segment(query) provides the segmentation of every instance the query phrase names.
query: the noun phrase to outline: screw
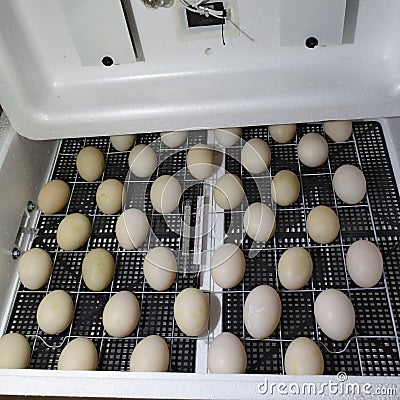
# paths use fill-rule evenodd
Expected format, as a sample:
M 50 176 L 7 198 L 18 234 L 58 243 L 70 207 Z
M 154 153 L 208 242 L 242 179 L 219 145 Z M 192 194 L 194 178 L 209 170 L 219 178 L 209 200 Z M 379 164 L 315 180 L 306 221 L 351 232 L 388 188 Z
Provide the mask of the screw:
M 310 48 L 314 48 L 319 45 L 317 44 L 319 43 L 317 38 L 313 37 L 310 37 L 306 39 L 305 43 L 306 47 Z
M 19 258 L 21 254 L 20 250 L 17 248 L 13 248 L 11 254 L 13 259 L 15 260 Z
M 29 213 L 34 211 L 36 208 L 35 204 L 31 201 L 28 201 L 27 206 L 27 210 Z
M 104 57 L 103 57 L 102 61 L 103 65 L 108 66 L 110 66 L 114 64 L 113 60 L 110 56 L 106 56 Z

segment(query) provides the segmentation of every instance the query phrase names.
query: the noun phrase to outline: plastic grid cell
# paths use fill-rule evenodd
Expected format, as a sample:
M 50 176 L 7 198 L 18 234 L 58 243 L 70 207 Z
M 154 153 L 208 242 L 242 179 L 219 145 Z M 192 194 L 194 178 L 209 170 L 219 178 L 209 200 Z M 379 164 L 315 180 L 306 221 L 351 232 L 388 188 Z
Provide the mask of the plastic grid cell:
M 283 339 L 288 339 L 292 340 L 300 336 L 304 336 L 315 340 L 315 321 L 313 311 L 313 297 L 311 291 L 282 291 L 280 294 L 282 305 L 281 327 Z
M 78 297 L 75 309 L 75 313 L 71 333 L 72 335 L 76 336 L 97 337 L 102 336 L 104 328 L 102 322 L 102 314 L 105 306 L 110 297 L 110 295 L 106 293 L 99 293 L 94 292 L 90 293 L 80 293 Z
M 243 281 L 244 285 L 244 290 L 249 291 L 262 284 L 270 285 L 276 289 L 276 274 L 275 251 L 268 250 L 264 250 L 259 252 L 256 256 L 251 258 L 248 256 L 248 252 L 245 252 L 246 270 Z
M 360 338 L 359 341 L 360 354 L 362 365 L 364 375 L 395 376 L 399 376 L 400 362 L 397 344 L 395 339 L 390 339 Z
M 279 341 L 261 340 L 245 340 L 244 344 L 247 356 L 247 368 L 246 372 L 252 374 L 282 374 L 282 362 L 281 347 Z
M 277 247 L 282 247 L 287 248 L 295 246 L 303 246 L 307 245 L 307 237 L 305 225 L 305 219 L 303 210 L 294 210 L 278 209 L 276 216 L 276 228 L 274 236 L 276 243 Z
M 97 205 L 96 200 L 96 194 L 99 183 L 84 183 L 77 183 L 74 187 L 71 196 L 68 211 L 69 214 L 76 213 L 81 213 L 85 215 L 90 215 L 95 214 Z
M 175 294 L 171 293 L 163 293 L 149 292 L 141 299 L 141 316 L 138 334 L 144 337 L 155 334 L 163 336 L 171 336 L 173 331 L 174 321 L 174 316 L 173 307 L 175 299 Z

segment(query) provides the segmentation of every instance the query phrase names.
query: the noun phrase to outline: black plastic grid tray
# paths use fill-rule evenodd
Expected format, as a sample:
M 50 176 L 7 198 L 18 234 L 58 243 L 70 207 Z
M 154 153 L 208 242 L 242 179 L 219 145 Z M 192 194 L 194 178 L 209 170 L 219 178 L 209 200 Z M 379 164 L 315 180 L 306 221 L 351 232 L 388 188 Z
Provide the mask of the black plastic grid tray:
M 399 207 L 400 201 L 381 126 L 376 122 L 353 123 L 354 133 L 347 143 L 334 143 L 329 140 L 329 161 L 317 169 L 306 168 L 298 162 L 296 145 L 303 134 L 313 131 L 323 133 L 321 124 L 299 124 L 296 137 L 289 144 L 281 145 L 270 140 L 267 127 L 250 127 L 244 129 L 243 139 L 261 137 L 269 142 L 272 151 L 271 174 L 275 175 L 280 169 L 290 169 L 298 175 L 302 184 L 302 195 L 296 203 L 290 206 L 277 208 L 277 232 L 255 259 L 247 256 L 252 242 L 246 235 L 242 244 L 248 267 L 243 282 L 235 288 L 223 292 L 222 307 L 223 330 L 235 333 L 244 343 L 248 358 L 248 373 L 283 373 L 283 355 L 290 341 L 298 336 L 308 336 L 319 343 L 325 359 L 325 373 L 335 374 L 344 370 L 350 375 L 400 375 L 399 345 L 396 333 L 400 328 L 400 276 L 398 269 L 400 258 L 399 234 L 400 224 Z M 142 271 L 142 262 L 147 249 L 155 244 L 150 239 L 139 251 L 127 252 L 119 247 L 114 234 L 116 216 L 105 216 L 96 208 L 95 191 L 102 180 L 112 178 L 125 180 L 129 170 L 127 162 L 128 152 L 117 152 L 109 143 L 108 138 L 62 140 L 52 177 L 65 180 L 71 185 L 72 195 L 68 207 L 55 216 L 41 216 L 38 223 L 40 234 L 33 242 L 33 246 L 42 247 L 49 251 L 54 260 L 54 271 L 48 285 L 35 293 L 20 287 L 8 326 L 8 331 L 19 331 L 27 336 L 32 346 L 31 368 L 55 369 L 61 349 L 74 337 L 83 335 L 92 338 L 99 351 L 99 370 L 128 370 L 130 353 L 140 338 L 156 333 L 165 337 L 171 352 L 170 372 L 194 372 L 196 364 L 196 340 L 184 336 L 173 322 L 173 302 L 178 291 L 189 286 L 196 286 L 197 282 L 192 275 L 185 278 L 179 273 L 176 283 L 164 293 L 154 292 L 145 281 Z M 313 302 L 320 291 L 332 287 L 339 289 L 349 295 L 355 306 L 357 319 L 356 331 L 350 341 L 342 343 L 332 342 L 317 328 L 312 311 Z M 243 325 L 242 309 L 247 293 L 259 284 L 268 284 L 276 288 L 280 294 L 283 308 L 282 318 L 277 330 L 266 340 L 255 340 L 249 337 Z M 357 239 L 367 239 L 378 242 L 385 259 L 385 278 L 373 290 L 360 290 L 349 280 L 342 257 L 350 244 Z M 101 320 L 102 309 L 111 294 L 122 290 L 132 290 L 141 304 L 142 315 L 137 329 L 127 338 L 119 339 L 109 337 L 102 327 Z M 74 321 L 65 333 L 52 337 L 38 330 L 35 316 L 37 305 L 47 292 L 62 288 L 72 294 L 76 309 Z M 287 291 L 280 286 L 276 274 L 277 261 L 284 250 L 294 245 L 307 247 L 314 261 L 314 270 L 311 282 L 300 291 Z M 80 266 L 85 253 L 95 247 L 104 247 L 111 252 L 116 261 L 116 272 L 111 286 L 101 293 L 89 292 L 81 279 Z M 331 181 L 333 172 L 345 162 L 362 168 L 367 179 L 368 197 L 355 207 L 345 206 L 333 193 Z M 317 245 L 308 237 L 305 228 L 305 217 L 311 208 L 319 204 L 325 204 L 337 210 L 341 223 L 341 236 L 331 245 Z M 82 212 L 90 217 L 93 227 L 92 235 L 85 247 L 73 252 L 65 252 L 58 249 L 55 238 L 56 229 L 63 216 L 72 212 Z M 106 169 L 100 181 L 92 183 L 83 182 L 76 172 L 75 159 L 80 149 L 88 145 L 98 146 L 106 155 Z M 181 244 L 179 235 L 169 231 L 161 217 L 152 210 L 147 189 L 145 198 L 138 200 L 163 244 L 179 251 Z M 173 173 L 183 167 L 187 149 L 197 143 L 205 143 L 207 138 L 205 131 L 191 135 L 180 151 L 162 163 L 151 179 L 165 173 Z M 226 170 L 242 178 L 249 203 L 260 200 L 253 178 L 245 172 L 234 158 L 226 156 Z M 227 231 L 240 227 L 244 209 L 240 207 L 234 211 L 225 213 L 225 227 Z M 194 205 L 200 188 L 192 187 L 185 192 L 183 201 L 190 198 Z M 140 136 L 138 142 L 150 143 L 158 137 L 154 134 Z M 229 153 L 238 158 L 241 148 L 229 148 Z M 172 151 L 159 144 L 164 157 Z M 181 213 L 172 224 L 179 226 Z M 147 186 L 146 180 L 134 184 Z M 134 197 L 128 206 L 136 206 Z
M 243 138 L 261 137 L 270 144 L 272 155 L 270 171 L 272 176 L 283 169 L 289 169 L 296 173 L 301 181 L 302 191 L 298 201 L 287 207 L 278 206 L 276 211 L 277 227 L 275 235 L 255 258 L 249 258 L 248 251 L 252 242 L 246 235 L 241 245 L 246 258 L 246 273 L 244 279 L 237 287 L 223 291 L 223 330 L 232 332 L 240 337 L 246 348 L 250 373 L 283 373 L 283 359 L 285 351 L 291 340 L 299 336 L 307 336 L 317 341 L 325 357 L 325 374 L 336 374 L 343 370 L 349 375 L 400 375 L 399 341 L 398 337 L 400 316 L 400 276 L 398 268 L 400 264 L 400 207 L 399 194 L 381 126 L 378 122 L 354 122 L 352 137 L 346 143 L 334 143 L 325 135 L 321 124 L 298 124 L 295 138 L 288 144 L 276 144 L 269 136 L 267 127 L 250 127 L 245 129 Z M 317 326 L 313 313 L 313 304 L 317 294 L 328 288 L 335 288 L 343 291 L 352 300 L 356 314 L 356 327 L 350 339 L 344 342 L 335 342 L 326 337 Z M 262 341 L 252 339 L 244 328 L 242 308 L 248 293 L 259 284 L 268 284 L 278 290 L 282 303 L 282 317 L 279 325 L 269 338 Z M 353 283 L 347 273 L 344 260 L 347 249 L 353 242 L 365 238 L 378 244 L 384 259 L 384 276 L 374 289 L 361 289 Z M 314 265 L 313 277 L 306 287 L 296 291 L 285 290 L 279 283 L 276 272 L 279 259 L 285 248 L 302 245 L 310 251 Z M 342 164 L 352 164 L 362 169 L 366 177 L 368 193 L 362 202 L 354 206 L 345 205 L 335 194 L 332 185 L 332 175 Z M 341 232 L 337 239 L 329 245 L 319 245 L 308 236 L 305 227 L 305 219 L 310 209 L 320 204 L 324 204 L 334 209 L 340 218 Z M 303 135 L 310 132 L 318 132 L 326 137 L 329 147 L 329 159 L 320 168 L 307 168 L 298 161 L 297 144 Z M 225 212 L 225 231 L 228 236 L 240 227 L 244 210 Z M 242 178 L 246 193 L 250 191 L 250 198 L 257 198 L 252 192 L 251 178 L 241 170 L 240 164 L 228 159 L 227 166 Z M 266 348 L 261 350 L 259 343 Z
M 55 215 L 40 215 L 37 225 L 39 233 L 33 241 L 32 247 L 40 247 L 48 251 L 54 261 L 53 273 L 47 285 L 36 291 L 30 291 L 20 285 L 8 325 L 7 331 L 17 331 L 27 336 L 32 348 L 30 368 L 41 369 L 56 369 L 59 356 L 64 346 L 75 337 L 84 336 L 92 339 L 99 352 L 98 370 L 128 370 L 130 355 L 139 339 L 157 333 L 165 338 L 170 349 L 171 357 L 169 370 L 175 372 L 195 372 L 196 340 L 185 336 L 174 323 L 173 304 L 177 293 L 187 287 L 199 286 L 195 274 L 178 274 L 176 281 L 166 292 L 156 292 L 148 285 L 143 275 L 142 266 L 146 252 L 156 244 L 168 246 L 179 254 L 181 243 L 179 234 L 182 214 L 170 216 L 168 226 L 162 216 L 153 211 L 149 196 L 150 186 L 148 181 L 134 182 L 146 196 L 139 198 L 131 197 L 125 207 L 139 207 L 146 213 L 153 231 L 158 237 L 157 244 L 151 236 L 138 251 L 125 251 L 118 246 L 114 230 L 118 215 L 104 215 L 96 206 L 96 191 L 100 183 L 106 179 L 114 178 L 124 182 L 129 173 L 128 162 L 129 152 L 116 152 L 106 137 L 63 140 L 60 144 L 51 179 L 64 179 L 71 187 L 71 198 L 66 208 Z M 109 337 L 102 324 L 102 311 L 111 294 L 123 290 L 133 291 L 141 304 L 141 317 L 137 328 L 128 337 L 120 339 Z M 36 321 L 36 310 L 41 300 L 48 292 L 57 289 L 63 289 L 70 293 L 75 305 L 75 313 L 73 322 L 61 335 L 50 336 L 39 330 Z M 82 261 L 87 252 L 99 246 L 110 251 L 115 261 L 116 268 L 112 283 L 103 292 L 93 292 L 88 289 L 81 278 L 81 267 Z M 92 223 L 92 235 L 83 247 L 75 251 L 63 251 L 58 248 L 56 240 L 57 227 L 64 216 L 74 212 L 79 212 L 88 216 Z M 97 182 L 84 182 L 77 173 L 75 165 L 76 156 L 82 148 L 90 145 L 98 147 L 105 155 L 106 165 L 104 175 Z M 183 146 L 181 151 L 161 163 L 152 179 L 162 174 L 171 173 L 172 165 L 177 170 L 185 166 L 187 146 Z M 181 202 L 190 199 L 194 207 L 192 214 L 196 212 L 195 206 L 200 185 L 195 185 L 185 192 Z M 206 138 L 204 131 L 190 137 L 191 144 L 205 142 Z M 138 143 L 150 143 L 157 139 L 158 135 L 139 136 Z M 160 143 L 159 160 L 165 159 L 171 151 L 165 148 Z

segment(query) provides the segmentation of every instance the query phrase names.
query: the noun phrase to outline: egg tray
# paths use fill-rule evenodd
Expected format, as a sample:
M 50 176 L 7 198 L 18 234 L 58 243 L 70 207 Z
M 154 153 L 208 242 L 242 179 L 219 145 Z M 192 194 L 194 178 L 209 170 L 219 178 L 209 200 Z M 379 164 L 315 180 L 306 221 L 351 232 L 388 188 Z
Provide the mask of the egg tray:
M 243 281 L 235 288 L 222 291 L 222 329 L 236 334 L 243 341 L 248 357 L 248 373 L 283 373 L 283 355 L 290 341 L 299 336 L 307 336 L 317 341 L 325 357 L 325 373 L 332 375 L 344 370 L 348 375 L 400 375 L 399 341 L 400 297 L 398 290 L 400 286 L 399 196 L 382 129 L 378 122 L 354 122 L 352 136 L 346 143 L 334 143 L 328 139 L 330 159 L 319 168 L 308 168 L 298 162 L 296 145 L 304 134 L 312 131 L 323 134 L 322 124 L 299 124 L 295 140 L 288 144 L 278 144 L 270 140 L 267 127 L 251 127 L 243 129 L 243 138 L 261 137 L 269 142 L 272 151 L 271 176 L 283 169 L 290 169 L 300 178 L 302 191 L 298 201 L 287 207 L 277 207 L 277 229 L 273 238 L 254 258 L 249 256 L 251 241 L 246 235 L 241 242 L 235 233 L 242 231 L 243 205 L 232 211 L 224 213 L 224 224 L 227 241 L 237 241 L 243 249 L 246 259 L 246 272 Z M 173 286 L 166 292 L 155 292 L 147 285 L 142 272 L 142 262 L 147 250 L 155 245 L 151 236 L 138 251 L 125 251 L 117 245 L 114 229 L 117 216 L 105 216 L 97 209 L 95 195 L 99 182 L 89 183 L 80 179 L 75 167 L 76 156 L 80 149 L 89 145 L 97 146 L 106 156 L 106 168 L 101 180 L 113 178 L 125 181 L 128 175 L 128 152 L 115 152 L 107 137 L 95 138 L 69 139 L 61 140 L 51 179 L 63 179 L 70 184 L 72 194 L 67 208 L 54 216 L 40 215 L 37 226 L 40 234 L 32 241 L 32 246 L 46 249 L 54 260 L 54 270 L 47 286 L 37 291 L 28 291 L 21 285 L 18 290 L 7 330 L 20 332 L 28 337 L 32 347 L 31 368 L 54 369 L 63 347 L 75 336 L 86 336 L 92 339 L 99 351 L 99 370 L 128 370 L 130 353 L 140 339 L 151 334 L 159 334 L 166 338 L 171 354 L 170 372 L 196 372 L 196 341 L 205 339 L 186 338 L 174 323 L 173 304 L 177 293 L 185 287 L 199 286 L 198 274 L 179 274 Z M 146 212 L 152 229 L 161 243 L 180 253 L 182 249 L 181 235 L 175 233 L 181 229 L 184 205 L 188 200 L 192 203 L 191 222 L 195 221 L 197 196 L 202 193 L 202 184 L 193 185 L 193 179 L 188 174 L 181 183 L 185 189 L 173 231 L 165 222 L 163 217 L 153 211 L 149 198 L 149 183 L 164 173 L 172 174 L 184 167 L 188 148 L 197 143 L 211 142 L 206 130 L 192 133 L 178 152 L 161 146 L 157 149 L 158 157 L 166 158 L 149 180 L 139 180 L 131 184 L 146 186 L 144 199 L 130 198 L 127 207 L 138 206 Z M 352 299 L 356 314 L 356 329 L 350 340 L 343 342 L 330 341 L 318 328 L 313 315 L 313 303 L 317 295 L 326 288 L 339 288 Z M 244 327 L 242 313 L 244 302 L 249 291 L 260 284 L 269 284 L 278 290 L 282 301 L 282 319 L 276 331 L 264 341 L 250 338 Z M 344 259 L 348 246 L 358 239 L 368 239 L 378 244 L 384 256 L 384 276 L 374 289 L 358 289 L 347 275 Z M 103 307 L 112 294 L 121 290 L 131 290 L 138 296 L 142 313 L 138 327 L 129 337 L 120 339 L 109 337 L 103 328 L 101 321 Z M 53 337 L 41 332 L 36 323 L 36 308 L 46 293 L 56 289 L 64 289 L 72 295 L 76 310 L 74 320 L 66 332 Z M 310 251 L 314 264 L 313 277 L 302 290 L 288 291 L 281 287 L 277 278 L 277 263 L 284 250 L 292 246 L 303 246 Z M 87 251 L 101 246 L 110 251 L 116 262 L 116 272 L 111 285 L 102 292 L 95 293 L 88 290 L 81 278 L 81 263 Z M 332 188 L 332 172 L 347 162 L 363 169 L 367 182 L 368 196 L 357 206 L 344 205 L 335 195 Z M 70 252 L 58 249 L 55 237 L 57 226 L 64 216 L 73 212 L 83 212 L 92 222 L 92 234 L 85 248 Z M 330 245 L 318 245 L 307 236 L 305 218 L 310 209 L 319 204 L 330 206 L 338 213 L 341 229 L 339 237 Z M 224 169 L 241 177 L 248 203 L 260 200 L 255 178 L 242 169 L 239 162 L 241 145 L 227 149 Z M 159 138 L 158 134 L 138 135 L 138 143 L 150 143 Z

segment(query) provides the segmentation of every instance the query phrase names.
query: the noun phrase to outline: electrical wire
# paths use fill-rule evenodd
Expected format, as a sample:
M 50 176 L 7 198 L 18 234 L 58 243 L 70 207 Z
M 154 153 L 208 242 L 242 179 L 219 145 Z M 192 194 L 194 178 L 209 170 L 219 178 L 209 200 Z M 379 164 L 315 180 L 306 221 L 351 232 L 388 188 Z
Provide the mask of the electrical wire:
M 233 20 L 226 15 L 225 11 L 219 11 L 212 8 L 208 7 L 204 3 L 208 0 L 199 0 L 192 4 L 191 4 L 186 0 L 180 0 L 186 9 L 192 12 L 202 15 L 208 16 L 210 15 L 216 18 L 222 19 L 228 21 L 246 37 L 251 41 L 255 41 L 256 40 L 242 30 Z M 223 36 L 223 44 L 225 45 L 225 41 Z M 221 34 L 223 35 L 223 30 Z

